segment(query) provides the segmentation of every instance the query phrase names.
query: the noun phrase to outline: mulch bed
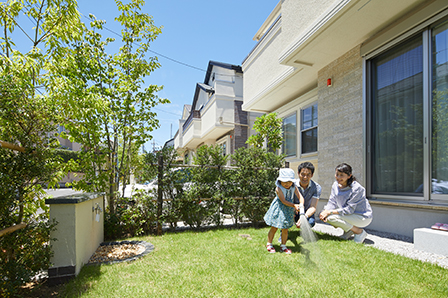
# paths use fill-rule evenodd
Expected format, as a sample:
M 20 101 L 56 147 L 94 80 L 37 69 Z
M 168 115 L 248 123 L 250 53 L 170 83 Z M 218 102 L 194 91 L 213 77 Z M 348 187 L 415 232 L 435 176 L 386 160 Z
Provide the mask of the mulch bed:
M 109 242 L 101 243 L 96 252 L 92 255 L 87 264 L 87 265 L 96 264 L 109 264 L 126 261 L 131 261 L 144 256 L 154 250 L 154 246 L 152 244 L 144 241 L 122 241 L 120 242 Z

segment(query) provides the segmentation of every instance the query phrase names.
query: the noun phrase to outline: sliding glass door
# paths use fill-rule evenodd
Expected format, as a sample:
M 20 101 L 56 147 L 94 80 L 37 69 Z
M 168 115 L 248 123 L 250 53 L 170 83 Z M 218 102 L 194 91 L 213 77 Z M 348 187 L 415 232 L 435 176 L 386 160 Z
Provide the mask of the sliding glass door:
M 437 199 L 448 200 L 448 19 L 444 20 L 426 28 L 367 61 L 368 77 L 368 108 L 369 130 L 368 145 L 369 151 L 370 192 L 372 196 L 392 196 L 430 200 Z
M 432 55 L 431 59 L 432 71 L 432 108 L 432 194 L 443 194 L 448 195 L 448 20 L 433 27 L 431 36 L 431 49 Z

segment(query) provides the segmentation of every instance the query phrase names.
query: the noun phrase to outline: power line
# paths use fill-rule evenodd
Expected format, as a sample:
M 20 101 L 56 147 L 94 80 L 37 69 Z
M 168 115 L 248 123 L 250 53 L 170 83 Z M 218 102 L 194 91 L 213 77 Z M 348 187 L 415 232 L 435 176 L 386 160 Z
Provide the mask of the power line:
M 178 60 L 170 57 L 158 52 L 148 49 L 148 51 L 154 54 L 184 66 L 197 70 L 207 73 L 210 73 L 206 70 Z M 33 42 L 32 38 L 28 35 L 25 31 L 15 20 L 15 19 L 6 14 L 9 18 L 15 22 L 16 26 L 18 26 L 25 35 Z M 101 26 L 105 29 L 121 38 L 122 38 L 122 35 L 110 29 L 105 26 Z M 25 15 L 27 16 L 31 23 L 35 25 L 35 21 L 33 21 L 26 13 Z M 90 21 L 91 19 L 84 15 L 83 13 L 79 12 L 83 17 Z M 219 74 L 221 76 L 231 76 L 233 77 L 235 75 Z M 36 6 L 31 4 L 26 1 L 28 5 L 37 7 Z M 134 42 L 133 44 L 137 45 L 138 47 L 138 44 Z
M 207 72 L 206 70 L 180 61 L 167 56 L 152 50 L 148 49 L 149 52 L 153 53 L 162 57 L 169 60 L 174 62 L 200 71 Z M 110 29 L 105 26 L 102 26 L 103 28 L 112 33 L 116 35 L 121 38 L 122 38 L 122 35 Z M 80 12 L 81 15 L 85 18 L 89 20 L 91 19 L 89 18 L 82 13 Z M 133 43 L 137 45 L 139 44 Z
M 209 73 L 208 71 L 202 68 L 197 67 L 192 65 L 167 56 L 158 52 L 148 49 L 148 51 L 162 57 L 171 61 L 187 67 L 201 71 L 207 73 L 205 74 Z M 103 25 L 102 28 L 103 28 L 112 33 L 116 35 L 121 38 L 122 38 L 122 35 L 110 29 Z M 86 16 L 82 13 L 80 11 L 80 13 L 82 16 L 90 21 L 90 18 Z M 235 75 L 219 74 L 219 76 L 227 76 L 232 77 Z M 138 46 L 138 44 L 134 42 L 132 43 Z
M 166 113 L 171 114 L 176 116 L 180 116 L 179 115 L 171 112 L 165 111 L 161 109 L 157 108 L 154 107 L 153 109 Z

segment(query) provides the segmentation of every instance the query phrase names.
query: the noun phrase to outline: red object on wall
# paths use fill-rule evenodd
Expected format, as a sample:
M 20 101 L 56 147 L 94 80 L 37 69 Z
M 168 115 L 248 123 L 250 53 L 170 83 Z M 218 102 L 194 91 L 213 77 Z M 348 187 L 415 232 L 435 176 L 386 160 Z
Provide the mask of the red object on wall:
M 333 79 L 329 78 L 327 80 L 327 87 L 333 86 L 332 85 L 332 80 Z

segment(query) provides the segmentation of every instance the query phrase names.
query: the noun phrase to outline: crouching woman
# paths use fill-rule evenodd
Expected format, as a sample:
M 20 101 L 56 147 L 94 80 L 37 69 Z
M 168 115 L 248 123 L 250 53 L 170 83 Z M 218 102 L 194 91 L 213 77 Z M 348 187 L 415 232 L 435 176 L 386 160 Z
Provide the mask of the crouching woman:
M 353 175 L 351 166 L 345 163 L 336 166 L 335 173 L 336 181 L 332 184 L 331 193 L 328 202 L 325 206 L 319 217 L 322 221 L 326 222 L 335 227 L 339 227 L 343 229 L 344 233 L 341 238 L 348 240 L 354 234 L 354 241 L 358 243 L 363 243 L 367 235 L 363 228 L 369 225 L 373 218 L 372 209 L 366 197 L 365 188 L 358 183 Z

